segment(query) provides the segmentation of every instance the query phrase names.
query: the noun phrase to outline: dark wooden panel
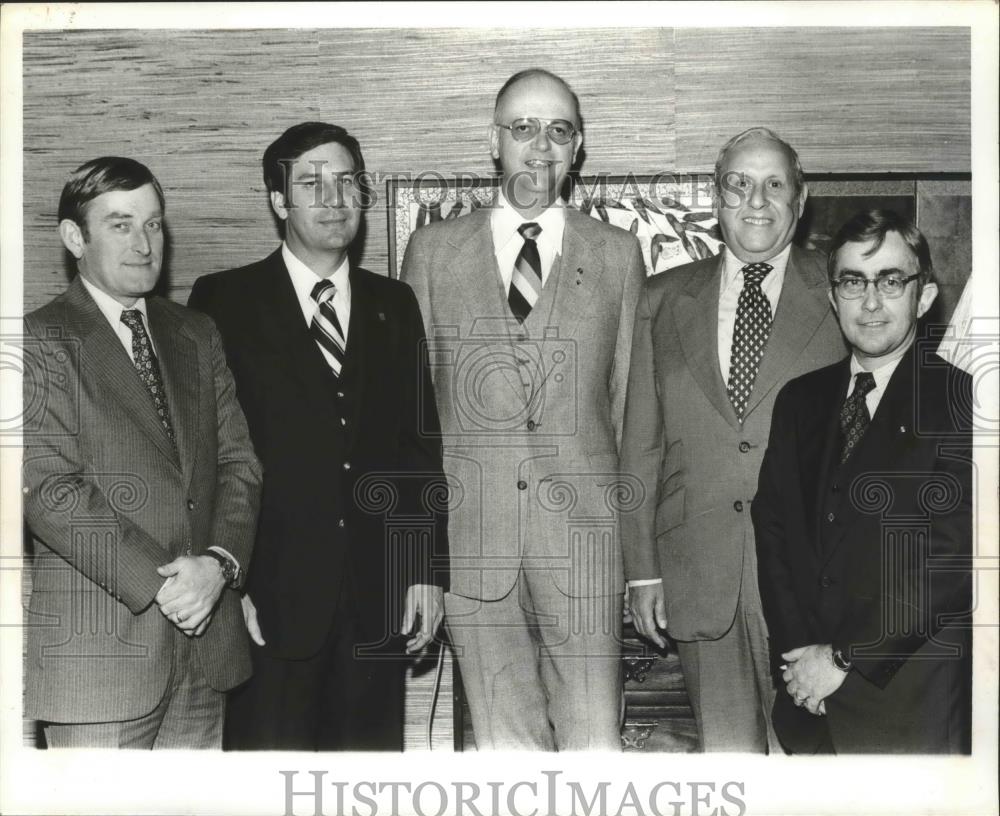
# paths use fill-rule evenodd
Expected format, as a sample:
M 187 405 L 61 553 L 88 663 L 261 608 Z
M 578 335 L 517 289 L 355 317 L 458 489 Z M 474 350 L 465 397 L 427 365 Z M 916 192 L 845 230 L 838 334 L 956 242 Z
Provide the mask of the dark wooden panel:
M 719 147 L 731 136 L 753 125 L 770 126 L 797 148 L 807 172 L 970 172 L 970 34 L 967 28 L 757 28 L 749 29 L 675 29 L 678 170 L 701 171 L 712 169 Z
M 486 134 L 495 93 L 510 73 L 536 64 L 558 72 L 579 94 L 586 123 L 586 171 L 624 174 L 638 167 L 659 169 L 673 166 L 673 61 L 670 30 L 312 30 L 27 32 L 24 39 L 25 241 L 25 307 L 34 309 L 62 290 L 67 280 L 55 227 L 56 202 L 65 177 L 80 162 L 98 155 L 125 154 L 148 163 L 167 189 L 171 248 L 168 293 L 182 302 L 197 275 L 255 260 L 275 246 L 277 235 L 261 181 L 260 157 L 267 144 L 289 125 L 310 118 L 343 124 L 361 140 L 370 170 L 380 173 L 425 171 L 489 173 L 492 169 Z M 387 240 L 384 210 L 370 212 L 361 261 L 376 272 L 386 272 Z

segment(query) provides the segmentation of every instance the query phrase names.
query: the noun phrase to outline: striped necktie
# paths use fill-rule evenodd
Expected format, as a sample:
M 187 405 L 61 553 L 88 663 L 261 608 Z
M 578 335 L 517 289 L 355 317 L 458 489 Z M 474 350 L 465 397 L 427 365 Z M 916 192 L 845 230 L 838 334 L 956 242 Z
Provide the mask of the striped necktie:
M 773 267 L 765 263 L 751 263 L 742 268 L 744 284 L 738 300 L 736 322 L 732 341 L 730 369 L 727 391 L 739 421 L 743 422 L 744 414 L 760 364 L 772 324 L 772 314 L 770 304 L 761 286 L 763 280 Z
M 345 335 L 333 304 L 336 288 L 332 281 L 324 279 L 318 282 L 312 289 L 311 296 L 319 305 L 310 325 L 310 332 L 316 342 L 330 356 L 326 358 L 335 376 L 340 376 L 345 357 L 346 341 Z
M 542 285 L 541 264 L 536 240 L 542 229 L 536 222 L 529 222 L 521 225 L 517 230 L 525 240 L 515 262 L 508 295 L 508 305 L 519 323 L 523 323 L 537 301 Z
M 139 309 L 124 309 L 121 314 L 120 319 L 132 332 L 132 355 L 134 364 L 140 379 L 149 392 L 162 426 L 176 449 L 175 433 L 172 424 L 161 372 Z

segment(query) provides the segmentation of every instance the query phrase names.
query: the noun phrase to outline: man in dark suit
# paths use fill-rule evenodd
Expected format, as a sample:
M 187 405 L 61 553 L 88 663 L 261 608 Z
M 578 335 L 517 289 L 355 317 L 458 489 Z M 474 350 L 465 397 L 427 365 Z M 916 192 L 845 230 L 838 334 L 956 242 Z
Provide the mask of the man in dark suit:
M 217 332 L 206 317 L 150 293 L 158 282 L 164 246 L 162 188 L 147 167 L 127 158 L 105 157 L 85 163 L 70 176 L 59 203 L 60 235 L 79 272 L 65 292 L 25 318 L 24 514 L 33 536 L 34 564 L 26 665 L 26 715 L 43 721 L 48 747 L 206 748 L 221 747 L 224 693 L 250 675 L 248 646 L 237 593 L 242 568 L 250 561 L 262 479 Z
M 263 169 L 272 207 L 284 229 L 284 244 L 267 258 L 249 266 L 202 277 L 194 285 L 189 304 L 210 314 L 218 324 L 265 477 L 261 518 L 243 606 L 253 641 L 254 678 L 230 698 L 227 746 L 237 749 L 402 749 L 403 684 L 406 655 L 425 649 L 441 620 L 444 573 L 434 571 L 431 557 L 446 557 L 446 487 L 443 480 L 437 418 L 419 309 L 409 287 L 351 264 L 348 255 L 369 196 L 360 144 L 341 127 L 310 121 L 289 128 L 264 152 Z M 416 629 L 417 633 L 404 644 L 398 634 Z
M 662 647 L 664 628 L 675 640 L 702 747 L 706 751 L 764 751 L 778 747 L 767 718 L 774 695 L 768 660 L 767 633 L 757 589 L 755 548 L 749 513 L 777 389 L 790 378 L 840 358 L 844 348 L 826 297 L 825 258 L 791 244 L 808 193 L 795 149 L 766 128 L 753 128 L 732 138 L 719 152 L 715 170 L 715 207 L 726 247 L 719 257 L 688 264 L 650 279 L 638 302 L 623 442 L 622 473 L 638 476 L 645 486 L 645 501 L 623 518 L 623 543 L 631 609 L 638 632 Z
M 832 243 L 830 259 L 830 298 L 851 351 L 848 359 L 790 381 L 777 397 L 770 440 L 752 509 L 760 561 L 760 581 L 776 669 L 784 683 L 773 708 L 773 723 L 786 750 L 798 753 L 936 753 L 969 751 L 971 671 L 971 378 L 932 353 L 932 347 L 917 338 L 917 323 L 936 297 L 928 245 L 913 223 L 888 210 L 861 211 L 844 225 Z
M 539 68 L 513 75 L 498 92 L 489 133 L 492 155 L 504 172 L 495 206 L 415 231 L 407 248 L 402 275 L 418 295 L 435 361 L 435 382 L 445 435 L 446 469 L 463 491 L 448 521 L 454 556 L 450 591 L 446 598 L 449 632 L 457 651 L 478 749 L 525 748 L 545 750 L 620 749 L 622 687 L 620 653 L 622 580 L 618 520 L 618 456 L 634 303 L 645 277 L 638 241 L 630 234 L 563 206 L 561 191 L 583 141 L 578 99 L 563 79 Z

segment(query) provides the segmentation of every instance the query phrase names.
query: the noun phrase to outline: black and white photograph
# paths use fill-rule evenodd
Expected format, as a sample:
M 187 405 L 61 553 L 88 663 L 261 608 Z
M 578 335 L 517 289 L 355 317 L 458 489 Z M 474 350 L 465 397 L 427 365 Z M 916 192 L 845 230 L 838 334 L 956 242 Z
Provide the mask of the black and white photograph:
M 80 813 L 488 816 L 998 813 L 998 471 L 1000 467 L 999 7 L 989 0 L 962 2 L 3 4 L 0 248 L 0 812 L 11 815 Z

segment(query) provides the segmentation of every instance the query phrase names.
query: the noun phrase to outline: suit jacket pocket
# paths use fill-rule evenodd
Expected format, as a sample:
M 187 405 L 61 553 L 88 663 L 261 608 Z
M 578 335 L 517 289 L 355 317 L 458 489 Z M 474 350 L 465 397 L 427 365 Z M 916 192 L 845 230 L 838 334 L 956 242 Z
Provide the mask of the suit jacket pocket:
M 656 508 L 655 521 L 655 533 L 658 537 L 683 524 L 685 517 L 685 505 L 686 487 L 677 487 L 661 497 Z
M 619 466 L 619 456 L 613 452 L 587 454 L 590 471 L 594 478 L 594 483 L 599 486 L 605 486 L 610 485 L 618 481 L 620 475 Z

